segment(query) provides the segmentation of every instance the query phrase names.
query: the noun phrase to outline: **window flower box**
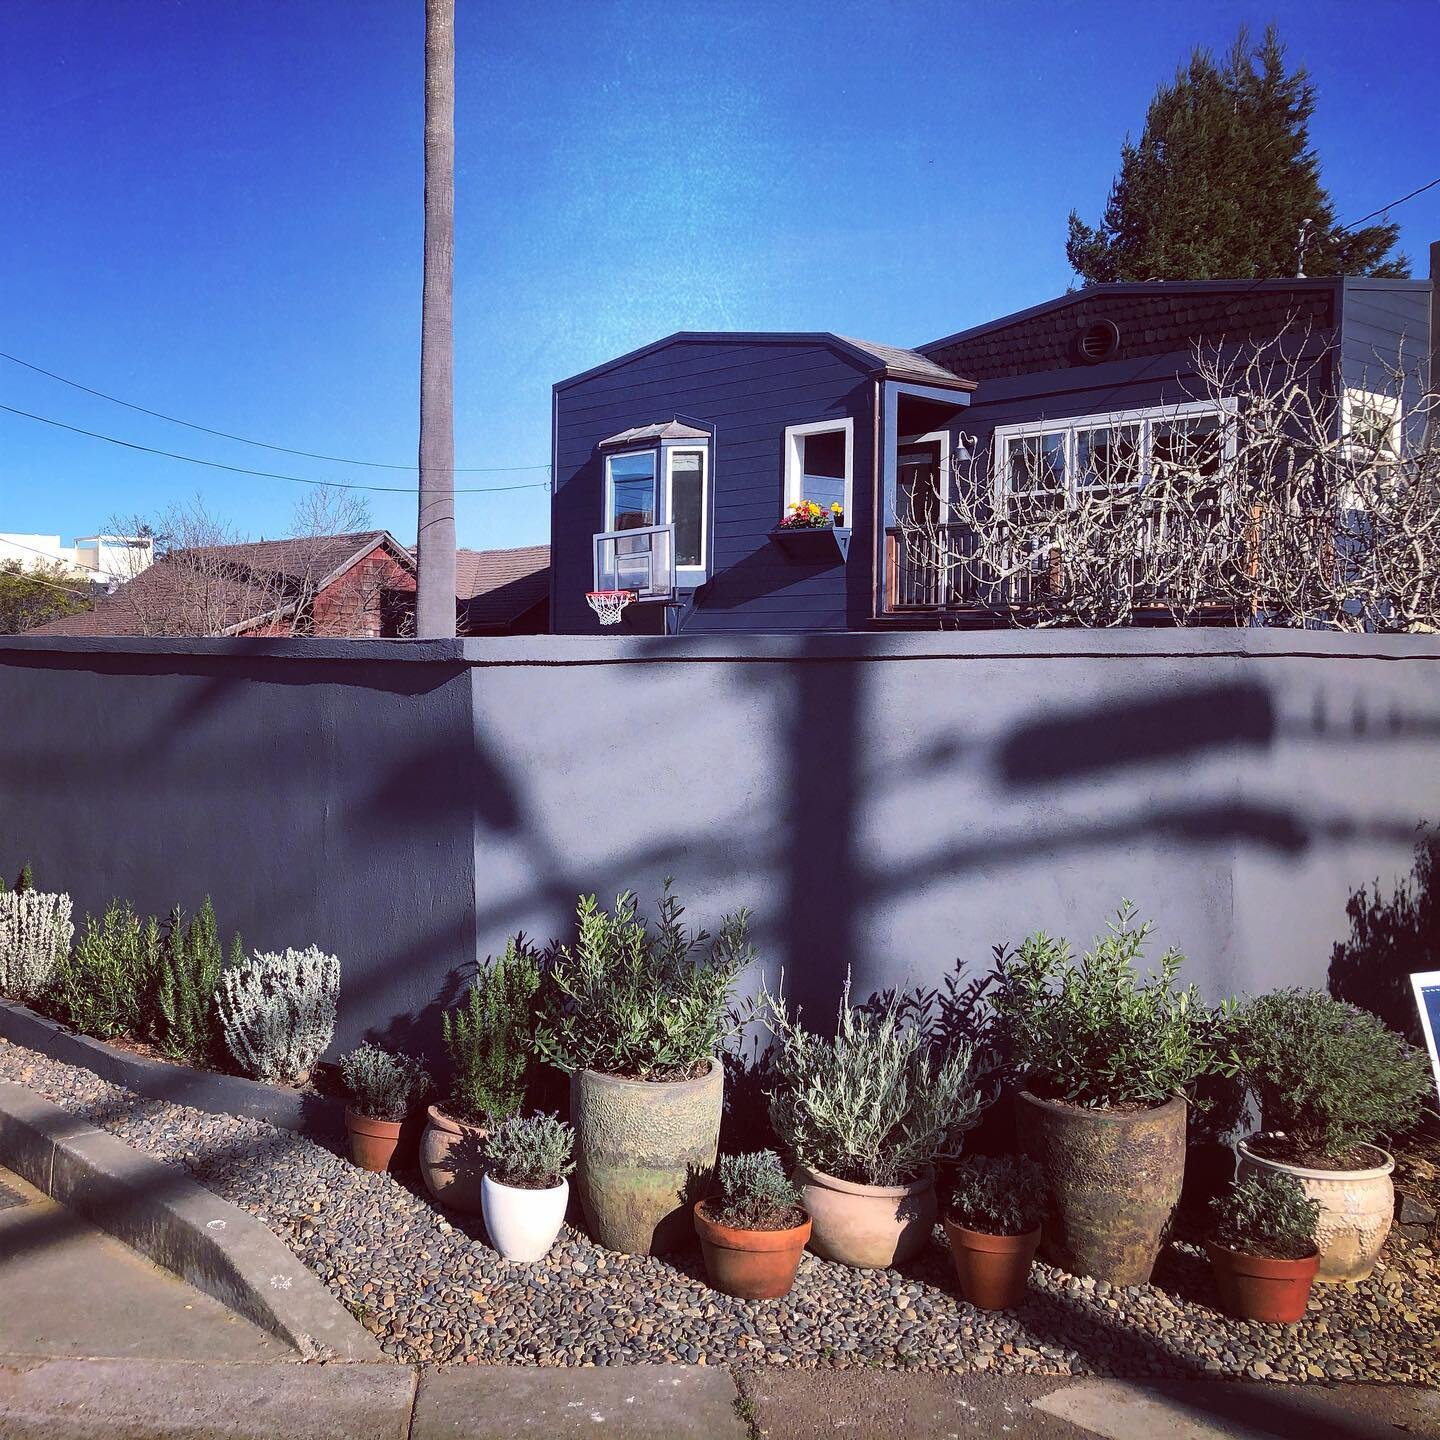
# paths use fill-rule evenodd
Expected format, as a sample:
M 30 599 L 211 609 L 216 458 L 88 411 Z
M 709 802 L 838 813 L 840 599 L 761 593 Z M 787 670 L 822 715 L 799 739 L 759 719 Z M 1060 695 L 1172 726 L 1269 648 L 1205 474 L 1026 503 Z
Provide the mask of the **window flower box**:
M 782 552 L 789 563 L 813 566 L 831 566 L 847 562 L 851 533 L 849 527 L 826 526 L 810 528 L 794 528 L 778 527 L 770 532 L 770 539 Z

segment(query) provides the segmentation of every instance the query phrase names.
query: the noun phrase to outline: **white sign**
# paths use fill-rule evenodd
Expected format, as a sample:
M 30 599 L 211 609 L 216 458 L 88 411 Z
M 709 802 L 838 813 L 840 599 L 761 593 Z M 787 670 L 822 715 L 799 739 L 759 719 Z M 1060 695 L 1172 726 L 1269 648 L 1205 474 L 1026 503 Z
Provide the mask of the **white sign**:
M 1411 974 L 1411 980 L 1422 1025 L 1425 1042 L 1430 1056 L 1438 1093 L 1440 1093 L 1440 1051 L 1437 1047 L 1437 1038 L 1440 1034 L 1440 971 Z

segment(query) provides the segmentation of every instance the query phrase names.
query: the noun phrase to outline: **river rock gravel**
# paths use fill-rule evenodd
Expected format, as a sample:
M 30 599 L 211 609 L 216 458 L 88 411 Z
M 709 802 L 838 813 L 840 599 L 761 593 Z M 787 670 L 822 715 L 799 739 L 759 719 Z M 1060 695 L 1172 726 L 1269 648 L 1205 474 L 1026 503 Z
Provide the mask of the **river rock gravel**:
M 444 1213 L 428 1201 L 416 1175 L 369 1175 L 321 1145 L 258 1121 L 214 1115 L 137 1096 L 78 1069 L 0 1040 L 0 1079 L 16 1081 L 155 1157 L 184 1168 L 194 1179 L 261 1220 L 301 1258 L 399 1361 L 579 1365 L 666 1361 L 736 1366 L 849 1367 L 1132 1377 L 1238 1377 L 1283 1382 L 1358 1380 L 1440 1384 L 1440 1281 L 1430 1247 L 1394 1239 L 1374 1277 L 1363 1284 L 1318 1287 L 1304 1322 L 1289 1328 L 1240 1322 L 1219 1313 L 1204 1255 L 1186 1243 L 1168 1245 L 1151 1285 L 1118 1289 L 1037 1262 L 1027 1302 L 1015 1313 L 982 1313 L 958 1298 L 942 1236 L 904 1270 L 859 1271 L 805 1255 L 790 1296 L 757 1304 L 735 1300 L 708 1289 L 698 1249 L 665 1258 L 630 1257 L 603 1250 L 568 1223 L 545 1262 L 511 1266 L 488 1247 L 480 1218 Z

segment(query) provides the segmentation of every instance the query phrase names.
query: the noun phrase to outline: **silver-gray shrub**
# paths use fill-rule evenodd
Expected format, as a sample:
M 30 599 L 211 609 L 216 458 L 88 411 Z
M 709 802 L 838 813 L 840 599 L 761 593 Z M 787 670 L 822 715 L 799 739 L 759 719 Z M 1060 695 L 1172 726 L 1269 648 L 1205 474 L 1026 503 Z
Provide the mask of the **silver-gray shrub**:
M 0 994 L 23 1001 L 41 998 L 51 986 L 58 965 L 67 954 L 74 934 L 71 899 L 68 894 L 39 892 L 29 888 L 0 892 Z
M 765 995 L 766 1023 L 776 1039 L 769 1056 L 776 1080 L 770 1099 L 770 1119 L 777 1135 L 802 1164 L 842 1179 L 870 1185 L 907 1184 L 917 1179 L 938 1161 L 959 1158 L 966 1132 L 974 1127 L 993 1096 L 983 1082 L 988 1071 L 969 1044 L 959 1043 L 942 1058 L 909 1013 L 903 997 L 892 995 L 872 1007 L 852 1007 L 847 979 L 833 1038 L 814 1035 L 790 1017 L 784 1001 Z
M 339 984 L 339 959 L 312 946 L 304 950 L 287 949 L 282 953 L 260 953 L 223 973 L 216 995 L 217 1011 L 226 1047 L 244 1072 L 261 1080 L 292 1084 L 302 1084 L 334 1035 Z
M 717 1171 L 716 1195 L 707 1205 L 707 1210 L 718 1223 L 739 1229 L 764 1230 L 790 1228 L 803 1222 L 805 1214 L 799 1189 L 786 1174 L 777 1153 L 769 1150 L 720 1156 Z
M 421 1062 L 405 1054 L 388 1052 L 369 1043 L 365 1043 L 340 1058 L 339 1067 L 350 1107 L 356 1113 L 372 1119 L 389 1122 L 402 1122 L 430 1089 L 430 1079 Z
M 1034 1161 L 1023 1155 L 967 1157 L 955 1168 L 951 1204 L 952 1219 L 965 1228 L 982 1233 L 1000 1235 L 1025 1235 L 1041 1225 L 1047 1208 L 1047 1187 L 1044 1173 Z
M 575 1168 L 573 1158 L 574 1130 L 554 1114 L 537 1113 L 529 1116 L 511 1116 L 492 1129 L 483 1143 L 487 1170 L 499 1183 L 518 1188 L 547 1189 L 557 1187 Z

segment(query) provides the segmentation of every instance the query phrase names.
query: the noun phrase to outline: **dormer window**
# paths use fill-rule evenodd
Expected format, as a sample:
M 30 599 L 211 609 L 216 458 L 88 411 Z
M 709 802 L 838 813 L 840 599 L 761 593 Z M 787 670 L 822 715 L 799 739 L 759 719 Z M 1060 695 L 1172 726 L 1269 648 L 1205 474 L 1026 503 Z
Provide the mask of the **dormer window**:
M 617 557 L 645 555 L 647 565 L 662 551 L 667 578 L 658 589 L 696 587 L 707 579 L 710 539 L 709 487 L 712 465 L 711 438 L 707 431 L 678 420 L 633 428 L 600 443 L 604 456 L 604 505 L 601 536 L 624 536 L 624 532 L 643 532 L 632 537 L 615 539 L 610 545 Z
M 656 524 L 656 451 L 649 450 L 608 456 L 606 463 L 606 512 L 605 531 L 618 531 L 648 527 Z

